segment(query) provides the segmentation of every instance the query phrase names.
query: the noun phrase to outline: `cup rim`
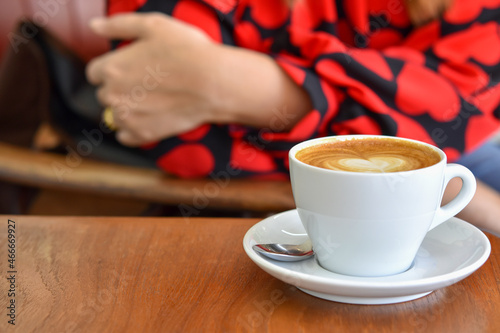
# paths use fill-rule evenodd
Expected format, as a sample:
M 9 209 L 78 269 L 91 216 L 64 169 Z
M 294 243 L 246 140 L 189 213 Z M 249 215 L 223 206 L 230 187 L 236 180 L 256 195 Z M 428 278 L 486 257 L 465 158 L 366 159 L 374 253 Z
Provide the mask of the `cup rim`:
M 307 168 L 311 168 L 320 172 L 331 173 L 352 174 L 360 176 L 377 177 L 385 175 L 405 174 L 406 173 L 422 172 L 430 168 L 437 167 L 442 164 L 447 164 L 447 156 L 440 148 L 425 142 L 413 139 L 393 136 L 383 135 L 357 134 L 353 134 L 349 135 L 339 135 L 320 137 L 303 141 L 295 145 L 290 149 L 288 154 L 291 166 L 292 162 Z M 328 142 L 332 140 L 349 140 L 354 138 L 364 139 L 367 138 L 384 138 L 394 140 L 398 140 L 415 143 L 429 147 L 440 155 L 441 159 L 440 161 L 432 165 L 422 168 L 403 171 L 398 171 L 383 173 L 369 173 L 350 171 L 328 169 L 311 165 L 298 160 L 295 155 L 296 155 L 298 151 L 311 146 L 317 145 L 323 141 Z

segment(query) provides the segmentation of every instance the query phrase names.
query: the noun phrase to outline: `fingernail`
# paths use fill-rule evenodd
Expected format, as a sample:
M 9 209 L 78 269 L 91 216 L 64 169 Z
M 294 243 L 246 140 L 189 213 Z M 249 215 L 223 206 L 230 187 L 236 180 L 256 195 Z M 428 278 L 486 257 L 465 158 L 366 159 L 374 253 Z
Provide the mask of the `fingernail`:
M 102 17 L 95 17 L 97 18 L 92 18 L 89 23 L 90 27 L 95 31 L 101 31 L 105 25 L 106 19 Z

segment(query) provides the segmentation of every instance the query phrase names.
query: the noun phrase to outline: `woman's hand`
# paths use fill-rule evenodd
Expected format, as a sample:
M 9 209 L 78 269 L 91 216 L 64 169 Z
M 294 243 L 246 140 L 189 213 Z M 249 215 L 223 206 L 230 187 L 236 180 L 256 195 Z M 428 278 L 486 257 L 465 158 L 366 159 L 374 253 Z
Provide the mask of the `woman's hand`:
M 117 128 L 117 138 L 123 145 L 136 146 L 184 133 L 206 123 L 224 124 L 235 123 L 276 131 L 285 131 L 291 129 L 311 108 L 310 99 L 306 92 L 292 80 L 270 56 L 243 48 L 217 44 L 198 28 L 163 14 L 134 14 L 114 15 L 107 19 L 94 20 L 90 25 L 96 33 L 105 38 L 127 40 L 131 43 L 92 60 L 87 67 L 87 77 L 92 84 L 99 85 L 98 98 L 103 105 L 112 107 L 114 121 Z
M 208 50 L 214 45 L 204 32 L 192 26 L 162 14 L 126 14 L 114 16 L 108 19 L 98 19 L 91 22 L 91 26 L 95 33 L 110 39 L 130 40 L 130 44 L 92 60 L 87 67 L 87 77 L 92 84 L 99 85 L 98 98 L 102 104 L 113 108 L 113 119 L 118 129 L 116 138 L 124 144 L 134 146 L 171 136 L 193 129 L 203 123 L 211 120 L 210 114 L 213 108 L 210 90 L 211 71 L 204 58 L 211 56 Z

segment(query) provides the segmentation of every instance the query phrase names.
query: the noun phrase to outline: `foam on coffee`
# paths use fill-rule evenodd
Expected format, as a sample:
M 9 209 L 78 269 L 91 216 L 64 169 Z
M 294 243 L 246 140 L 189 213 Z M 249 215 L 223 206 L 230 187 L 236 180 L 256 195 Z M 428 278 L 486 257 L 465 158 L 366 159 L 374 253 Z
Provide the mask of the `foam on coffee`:
M 296 159 L 313 166 L 334 170 L 355 172 L 378 173 L 405 171 L 413 170 L 427 167 L 438 163 L 441 159 L 440 155 L 434 150 L 427 146 L 413 142 L 386 138 L 360 138 L 343 141 L 339 140 L 334 140 L 305 148 L 296 153 Z

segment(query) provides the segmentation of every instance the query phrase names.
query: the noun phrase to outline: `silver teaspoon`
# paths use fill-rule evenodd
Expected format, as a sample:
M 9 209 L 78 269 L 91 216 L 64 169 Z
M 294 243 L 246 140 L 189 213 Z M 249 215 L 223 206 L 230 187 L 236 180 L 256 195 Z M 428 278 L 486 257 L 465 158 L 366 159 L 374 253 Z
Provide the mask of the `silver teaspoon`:
M 280 261 L 298 261 L 307 259 L 314 255 L 314 254 L 310 240 L 303 243 L 298 245 L 286 244 L 273 243 L 263 244 L 256 244 L 252 246 L 253 250 L 272 259 Z

